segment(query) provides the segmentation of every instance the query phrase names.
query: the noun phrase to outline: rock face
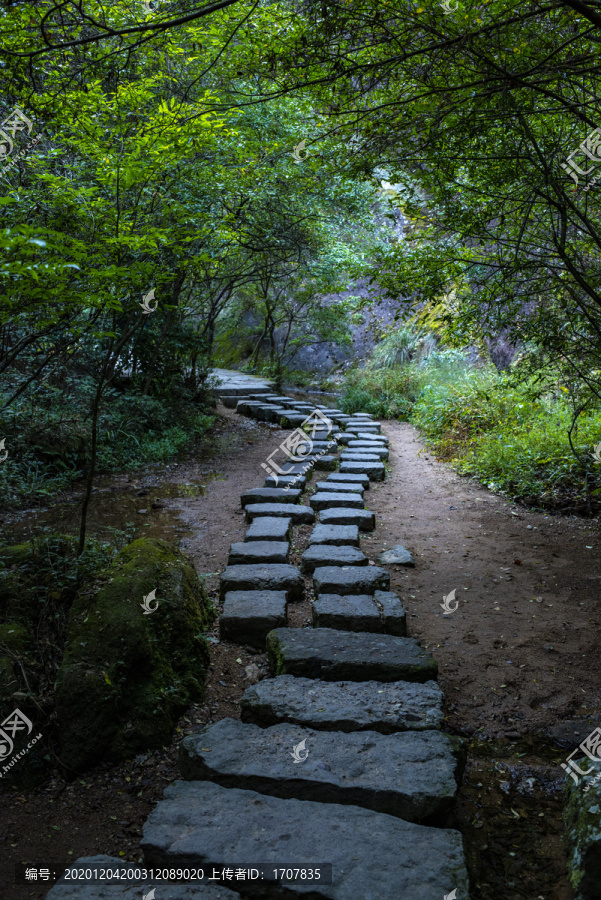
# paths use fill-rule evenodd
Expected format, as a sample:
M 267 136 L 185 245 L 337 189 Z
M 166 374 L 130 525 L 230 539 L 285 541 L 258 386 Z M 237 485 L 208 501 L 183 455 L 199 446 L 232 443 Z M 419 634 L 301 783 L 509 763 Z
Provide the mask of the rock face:
M 400 680 L 424 682 L 437 677 L 437 663 L 429 652 L 420 648 L 415 639 L 381 634 L 354 633 L 323 628 L 315 629 L 302 629 L 280 628 L 268 633 L 266 644 L 273 674 L 288 674 L 309 678 L 319 678 L 330 681 L 351 680 L 357 681 L 372 680 L 387 682 Z
M 453 885 L 460 897 L 468 897 L 468 882 L 461 836 L 457 831 L 414 824 L 394 817 L 353 806 L 278 798 L 234 788 L 226 788 L 207 782 L 176 782 L 165 789 L 164 799 L 153 811 L 145 824 L 142 847 L 147 865 L 169 867 L 192 863 L 213 865 L 218 869 L 231 865 L 233 860 L 253 860 L 259 855 L 277 865 L 293 862 L 316 865 L 320 860 L 330 862 L 336 875 L 332 884 L 318 883 L 309 886 L 294 882 L 283 888 L 264 881 L 250 888 L 250 895 L 257 897 L 309 896 L 314 900 L 348 900 L 367 898 L 380 900 L 441 900 Z
M 180 746 L 180 769 L 185 780 L 207 780 L 223 786 L 255 791 L 277 797 L 354 805 L 395 816 L 413 822 L 420 822 L 448 811 L 456 796 L 458 764 L 453 739 L 437 731 L 408 732 L 385 735 L 369 731 L 351 733 L 312 731 L 297 725 L 284 723 L 265 728 L 226 718 L 185 738 Z M 301 764 L 294 762 L 293 749 L 304 741 L 308 755 Z
M 202 636 L 214 618 L 214 611 L 189 559 L 166 542 L 140 538 L 123 549 L 95 588 L 79 596 L 70 611 L 67 643 L 57 679 L 56 702 L 61 761 L 75 771 L 80 771 L 101 759 L 118 760 L 127 758 L 147 748 L 162 746 L 169 738 L 178 715 L 193 701 L 201 699 L 209 655 L 206 642 Z M 159 603 L 156 612 L 144 616 L 141 606 L 144 597 L 154 590 Z
M 433 680 L 422 684 L 401 681 L 393 683 L 344 681 L 334 682 L 282 675 L 275 678 L 265 679 L 246 691 L 241 701 L 242 720 L 266 727 L 281 722 L 289 722 L 316 729 L 347 732 L 368 730 L 388 734 L 399 731 L 437 729 L 443 726 L 442 691 Z
M 134 884 L 121 882 L 117 880 L 114 884 L 99 880 L 86 884 L 81 882 L 65 881 L 63 876 L 46 895 L 46 900 L 140 900 L 151 892 L 153 885 L 157 890 L 157 883 L 140 881 Z M 160 882 L 160 900 L 220 900 L 240 900 L 240 895 L 226 888 L 211 882 L 201 881 L 184 883 Z M 144 865 L 128 863 L 120 859 L 102 855 L 77 859 L 69 868 L 73 870 L 84 869 L 92 869 L 98 872 L 98 879 L 102 870 L 109 869 L 113 871 L 143 869 Z

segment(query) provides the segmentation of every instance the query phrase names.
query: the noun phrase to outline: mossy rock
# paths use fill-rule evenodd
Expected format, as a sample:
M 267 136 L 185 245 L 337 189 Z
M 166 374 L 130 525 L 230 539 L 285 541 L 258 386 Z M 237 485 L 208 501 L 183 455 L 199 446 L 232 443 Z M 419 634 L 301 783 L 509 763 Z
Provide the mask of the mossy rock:
M 95 585 L 78 596 L 71 609 L 67 644 L 57 679 L 56 700 L 62 763 L 78 772 L 102 760 L 121 760 L 145 749 L 162 746 L 168 741 L 177 718 L 191 703 L 201 699 L 209 658 L 208 645 L 203 635 L 211 624 L 215 613 L 190 560 L 163 540 L 139 539 L 125 547 Z M 154 590 L 159 603 L 156 612 L 145 615 L 141 606 L 144 597 Z
M 575 900 L 598 900 L 601 881 L 601 764 L 586 757 L 575 762 L 584 771 L 592 770 L 591 775 L 580 777 L 578 786 L 571 777 L 567 775 L 564 790 L 566 802 L 564 809 L 565 834 L 564 839 L 568 855 L 568 876 L 575 893 Z

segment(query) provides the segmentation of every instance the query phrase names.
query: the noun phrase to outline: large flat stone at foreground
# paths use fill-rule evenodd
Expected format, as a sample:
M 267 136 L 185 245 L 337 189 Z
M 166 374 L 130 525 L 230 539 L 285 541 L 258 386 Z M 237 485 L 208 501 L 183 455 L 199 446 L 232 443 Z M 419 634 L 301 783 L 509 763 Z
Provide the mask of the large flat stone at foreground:
M 387 682 L 401 680 L 423 682 L 437 678 L 437 663 L 430 653 L 420 647 L 414 638 L 400 637 L 383 634 L 355 633 L 324 628 L 310 629 L 277 628 L 267 636 L 266 644 L 273 675 L 288 674 L 309 678 L 319 678 L 330 681 L 350 680 L 355 681 L 373 680 Z
M 290 518 L 282 517 L 257 517 L 252 522 L 245 534 L 243 539 L 245 542 L 254 541 L 288 541 L 291 535 L 292 522 Z
M 69 880 L 59 879 L 46 895 L 46 900 L 140 900 L 150 892 L 153 886 L 160 894 L 160 900 L 222 900 L 240 900 L 240 894 L 213 882 L 195 881 L 180 884 L 166 881 L 160 881 L 160 891 L 157 882 L 141 881 L 133 883 L 125 878 L 121 881 L 117 879 L 113 885 L 100 879 L 101 870 L 132 870 L 145 868 L 140 864 L 125 863 L 123 859 L 100 855 L 92 857 L 85 857 L 77 859 L 69 865 L 69 870 L 92 869 L 98 873 L 96 879 L 89 884 Z
M 408 732 L 385 735 L 367 731 L 344 734 L 340 732 L 310 731 L 298 725 L 283 723 L 265 729 L 230 718 L 226 718 L 185 738 L 180 745 L 179 762 L 182 775 L 188 781 L 210 781 L 223 786 L 250 790 L 276 797 L 355 805 L 418 823 L 449 810 L 457 793 L 458 761 L 456 755 L 460 742 L 438 731 Z M 302 764 L 294 762 L 291 749 L 304 741 L 308 755 Z
M 264 650 L 267 635 L 272 629 L 287 625 L 287 596 L 285 591 L 266 591 L 251 590 L 247 591 L 231 591 L 226 594 L 222 613 L 219 619 L 220 639 L 249 645 Z
M 303 596 L 304 582 L 299 571 L 296 567 L 286 564 L 247 564 L 228 566 L 222 574 L 220 580 L 220 596 L 223 601 L 227 592 L 232 591 L 254 590 L 263 591 L 287 591 L 289 600 L 301 600 Z
M 398 731 L 439 729 L 445 724 L 442 709 L 443 693 L 436 682 L 414 683 L 405 681 L 386 683 L 375 681 L 326 681 L 286 675 L 265 679 L 247 689 L 241 701 L 241 714 L 243 722 L 252 722 L 263 727 L 286 721 L 316 729 L 346 732 L 368 730 L 388 734 Z
M 328 565 L 315 569 L 313 574 L 315 591 L 318 595 L 323 593 L 344 595 L 355 594 L 372 594 L 377 590 L 388 591 L 390 584 L 390 575 L 386 570 L 376 566 L 356 565 L 348 568 L 343 565 Z
M 309 539 L 309 546 L 323 544 L 340 546 L 347 545 L 358 547 L 360 546 L 359 531 L 357 525 L 330 525 L 318 524 L 314 527 Z
M 380 481 L 384 480 L 385 474 L 385 468 L 383 463 L 373 460 L 368 460 L 364 459 L 360 461 L 353 461 L 349 460 L 341 461 L 339 468 L 340 474 L 365 474 L 373 481 Z
M 348 546 L 317 545 L 312 545 L 301 555 L 301 573 L 307 575 L 312 573 L 316 567 L 333 566 L 368 566 L 368 559 L 359 548 Z
M 303 524 L 312 524 L 315 518 L 315 512 L 309 507 L 303 506 L 292 503 L 258 503 L 246 505 L 245 510 L 247 520 L 251 521 L 261 516 L 289 517 L 294 525 Z
M 340 507 L 362 509 L 364 506 L 364 501 L 361 493 L 355 492 L 326 492 L 318 491 L 312 495 L 309 502 L 312 508 L 320 511 L 326 509 Z
M 313 900 L 440 900 L 454 887 L 462 900 L 468 896 L 468 881 L 461 836 L 458 831 L 424 826 L 358 807 L 279 798 L 205 782 L 180 781 L 168 786 L 161 801 L 151 813 L 145 824 L 141 845 L 147 866 L 172 868 L 193 863 L 224 868 L 243 860 L 284 865 L 293 863 L 298 868 L 325 861 L 333 865 L 333 884 L 293 882 L 282 886 L 264 880 L 245 884 L 244 893 L 253 898 L 309 897 Z
M 280 541 L 248 541 L 246 542 L 239 542 L 231 544 L 228 560 L 228 565 L 232 565 L 252 563 L 288 563 L 289 543 Z
M 373 512 L 364 509 L 344 508 L 331 508 L 320 512 L 320 523 L 324 524 L 339 525 L 356 525 L 360 531 L 366 532 L 373 531 L 375 527 L 375 516 Z
M 302 491 L 298 488 L 285 491 L 283 487 L 263 487 L 261 488 L 254 488 L 244 492 L 241 496 L 241 505 L 244 507 L 252 503 L 292 503 L 299 499 Z

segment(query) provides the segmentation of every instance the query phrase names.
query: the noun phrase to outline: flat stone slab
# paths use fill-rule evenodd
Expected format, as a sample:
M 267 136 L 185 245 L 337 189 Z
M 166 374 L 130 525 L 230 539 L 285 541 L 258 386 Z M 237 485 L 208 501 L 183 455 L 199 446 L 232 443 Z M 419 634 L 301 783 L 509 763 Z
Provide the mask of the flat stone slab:
M 243 538 L 244 542 L 265 541 L 277 541 L 275 542 L 289 541 L 291 535 L 292 525 L 292 518 L 280 517 L 259 516 L 253 520 Z
M 415 824 L 396 817 L 355 806 L 280 798 L 236 788 L 225 788 L 210 782 L 180 781 L 166 787 L 164 796 L 146 820 L 141 846 L 147 866 L 169 868 L 196 865 L 222 869 L 243 861 L 261 860 L 276 865 L 291 863 L 304 867 L 326 861 L 333 866 L 334 884 L 290 882 L 284 887 L 264 880 L 244 885 L 244 893 L 254 898 L 309 896 L 315 900 L 441 900 L 453 886 L 461 899 L 468 897 L 468 881 L 461 835 L 458 831 Z
M 237 405 L 239 401 L 239 397 L 234 395 L 232 396 L 228 395 L 224 395 L 220 397 L 220 402 L 227 408 L 236 409 Z
M 244 507 L 252 503 L 292 503 L 300 499 L 301 489 L 291 489 L 286 491 L 283 487 L 263 487 L 261 488 L 255 488 L 245 491 L 241 496 L 241 505 Z
M 247 399 L 243 399 L 238 401 L 236 408 L 237 413 L 247 416 L 253 417 L 255 410 L 259 407 L 263 405 L 260 401 L 254 401 Z
M 357 493 L 362 495 L 364 491 L 363 485 L 361 483 L 328 481 L 329 480 L 316 482 L 315 485 L 317 492 Z
M 318 678 L 329 681 L 351 680 L 356 681 L 413 681 L 424 682 L 437 678 L 437 662 L 429 652 L 421 648 L 414 638 L 400 637 L 384 634 L 356 633 L 323 628 L 311 629 L 277 628 L 267 636 L 266 645 L 273 674 L 291 674 L 299 677 Z
M 332 565 L 316 568 L 313 574 L 315 591 L 318 595 L 323 593 L 344 595 L 357 594 L 373 594 L 375 590 L 388 590 L 390 585 L 390 575 L 386 570 L 376 566 L 363 565 L 357 566 Z
M 340 459 L 351 458 L 355 455 L 360 454 L 376 455 L 380 460 L 388 460 L 389 456 L 389 452 L 386 447 L 374 446 L 374 443 L 370 446 L 368 442 L 359 442 L 351 441 L 347 450 L 342 451 Z
M 362 509 L 364 508 L 364 501 L 361 493 L 355 492 L 323 492 L 319 491 L 312 495 L 309 501 L 312 508 L 319 511 L 331 508 L 340 507 Z
M 331 471 L 336 469 L 338 465 L 338 458 L 335 456 L 326 454 L 315 457 L 314 468 L 321 471 Z
M 340 460 L 343 461 L 380 461 L 381 457 L 377 451 L 370 452 L 366 450 L 344 450 L 340 455 Z
M 365 490 L 369 489 L 369 477 L 365 474 L 360 473 L 350 474 L 346 476 L 338 472 L 336 472 L 328 475 L 326 479 L 326 484 L 335 483 L 352 483 L 361 485 Z
M 324 803 L 348 804 L 373 810 L 413 822 L 419 822 L 448 811 L 455 800 L 457 791 L 458 761 L 456 755 L 459 741 L 437 731 L 408 732 L 385 735 L 367 731 L 344 734 L 340 732 L 312 731 L 294 724 L 283 723 L 264 728 L 228 717 L 185 738 L 180 745 L 179 764 L 183 778 L 189 781 L 209 781 L 227 788 L 239 788 L 286 799 L 293 798 Z M 294 762 L 292 748 L 304 742 L 308 754 L 302 764 Z
M 395 592 L 389 591 L 381 591 L 377 590 L 374 594 L 375 601 L 380 608 L 385 627 L 385 632 L 393 635 L 402 636 L 406 636 L 406 613 L 401 600 Z
M 226 594 L 222 614 L 219 619 L 220 635 L 221 639 L 248 645 L 264 650 L 267 635 L 272 629 L 287 626 L 287 591 L 250 591 L 231 591 Z
M 288 563 L 289 551 L 290 546 L 288 542 L 278 541 L 249 541 L 247 542 L 239 542 L 231 544 L 228 560 L 228 566 L 241 564 L 254 563 Z
M 359 423 L 355 422 L 347 422 L 345 428 L 346 431 L 350 433 L 357 433 L 361 432 L 367 434 L 380 434 L 380 423 L 371 423 L 363 422 Z
M 143 865 L 124 862 L 124 860 L 103 855 L 79 858 L 69 865 L 69 870 L 75 873 L 80 869 L 96 871 L 96 880 L 86 884 L 80 881 L 64 880 L 64 875 L 57 881 L 46 895 L 46 900 L 139 900 L 150 893 L 153 886 L 158 890 L 157 882 L 141 881 L 132 884 L 124 874 L 123 881 L 116 879 L 114 884 L 101 879 L 101 870 L 126 870 L 144 869 Z M 240 894 L 218 884 L 204 880 L 179 883 L 160 881 L 160 900 L 194 900 L 199 897 L 203 900 L 240 900 Z
M 443 693 L 436 682 L 415 683 L 404 681 L 385 683 L 374 681 L 326 681 L 286 675 L 265 679 L 247 689 L 241 701 L 241 714 L 243 722 L 252 722 L 263 727 L 282 722 L 291 722 L 306 727 L 323 730 L 348 732 L 368 730 L 386 734 L 410 730 L 440 729 L 445 722 L 442 709 Z
M 315 519 L 315 512 L 309 507 L 297 505 L 290 503 L 260 503 L 256 504 L 250 504 L 245 507 L 246 517 L 249 522 L 255 518 L 264 516 L 275 517 L 289 517 L 292 521 L 293 525 L 304 524 L 312 524 Z
M 228 566 L 222 574 L 220 580 L 220 596 L 222 600 L 229 591 L 287 591 L 289 600 L 302 600 L 304 591 L 304 583 L 299 570 L 295 566 L 284 564 L 249 564 Z
M 341 546 L 319 544 L 310 546 L 301 556 L 301 573 L 307 575 L 312 574 L 317 567 L 332 566 L 359 566 L 364 567 L 368 565 L 368 559 L 361 550 L 355 547 L 346 545 Z
M 378 562 L 385 565 L 398 564 L 413 567 L 416 565 L 410 552 L 402 545 L 398 545 L 393 548 L 382 551 L 377 558 Z
M 364 431 L 364 432 L 359 431 L 356 439 L 371 440 L 388 446 L 389 440 L 386 436 Z
M 316 545 L 330 545 L 343 546 L 347 545 L 356 547 L 360 547 L 359 531 L 357 525 L 330 525 L 318 524 L 314 528 L 309 538 L 309 546 Z
M 367 532 L 373 531 L 375 527 L 375 516 L 373 512 L 364 509 L 335 508 L 324 510 L 320 513 L 320 521 L 322 524 L 341 525 L 356 525 L 360 531 Z
M 385 468 L 383 463 L 371 460 L 357 461 L 351 461 L 347 460 L 340 463 L 339 470 L 341 474 L 365 474 L 373 481 L 383 481 L 385 476 Z
M 362 632 L 385 633 L 403 637 L 406 635 L 406 613 L 398 596 L 395 592 L 375 591 L 374 595 L 355 595 L 319 594 L 312 606 L 312 619 L 314 627 L 324 627 L 347 631 Z
M 284 488 L 288 487 L 303 490 L 306 484 L 307 478 L 303 475 L 286 475 L 278 476 L 277 481 L 273 475 L 269 475 L 265 480 L 264 487 L 270 488 L 279 487 Z

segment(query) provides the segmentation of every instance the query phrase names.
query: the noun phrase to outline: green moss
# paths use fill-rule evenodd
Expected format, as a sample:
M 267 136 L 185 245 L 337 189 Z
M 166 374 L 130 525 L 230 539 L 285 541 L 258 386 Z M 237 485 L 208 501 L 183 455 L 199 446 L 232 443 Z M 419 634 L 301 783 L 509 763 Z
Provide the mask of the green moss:
M 201 699 L 209 654 L 204 635 L 214 617 L 214 612 L 191 563 L 184 555 L 164 541 L 140 539 L 124 548 L 96 585 L 78 596 L 71 609 L 67 645 L 57 680 L 56 702 L 60 726 L 61 761 L 77 771 L 102 759 L 122 759 L 146 748 L 160 746 L 168 740 L 177 717 L 192 702 Z M 154 590 L 159 603 L 156 612 L 146 616 L 141 606 L 144 597 Z
M 601 765 L 594 763 L 588 758 L 578 761 L 579 767 L 585 770 L 593 766 L 593 773 L 589 776 L 581 778 L 578 785 L 568 776 L 564 786 L 565 803 L 564 812 L 565 833 L 564 840 L 568 853 L 568 875 L 570 883 L 575 892 L 575 900 L 593 900 L 599 896 L 599 884 L 601 884 L 601 782 L 592 785 L 593 778 L 601 774 Z

